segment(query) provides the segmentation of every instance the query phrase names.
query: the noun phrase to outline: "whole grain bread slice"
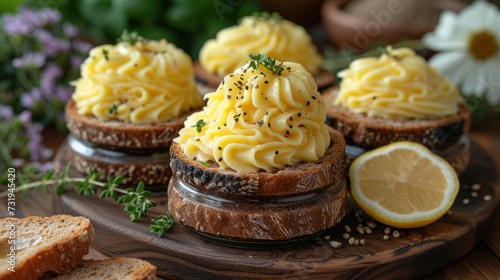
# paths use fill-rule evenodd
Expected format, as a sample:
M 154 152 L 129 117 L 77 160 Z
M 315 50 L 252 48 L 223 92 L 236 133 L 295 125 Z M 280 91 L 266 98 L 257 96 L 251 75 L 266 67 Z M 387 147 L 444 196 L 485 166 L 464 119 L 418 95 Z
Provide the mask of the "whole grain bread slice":
M 345 107 L 334 105 L 334 100 L 339 88 L 333 87 L 321 93 L 328 110 L 328 118 L 327 123 L 339 131 L 345 136 L 348 143 L 351 142 L 356 144 L 363 148 L 370 149 L 386 145 L 393 142 L 404 140 L 420 143 L 426 146 L 430 149 L 438 149 L 445 148 L 457 142 L 461 137 L 469 131 L 470 125 L 470 112 L 465 104 L 460 104 L 459 110 L 457 114 L 444 117 L 439 119 L 425 120 L 391 120 L 369 117 L 363 114 L 353 113 Z
M 231 169 L 226 169 L 220 168 L 216 162 L 210 161 L 208 167 L 198 161 L 187 157 L 178 143 L 174 142 L 171 147 L 170 164 L 173 173 L 182 180 L 198 187 L 209 193 L 245 195 L 258 196 L 274 196 L 291 195 L 301 193 L 306 193 L 326 186 L 339 181 L 344 176 L 345 162 L 345 141 L 342 135 L 337 131 L 330 127 L 328 127 L 331 137 L 331 143 L 324 156 L 316 162 L 304 162 L 290 166 L 271 172 L 239 173 Z
M 54 279 L 63 280 L 134 280 L 152 280 L 157 279 L 156 274 L 157 268 L 148 262 L 140 259 L 121 257 L 115 257 L 101 260 L 87 259 L 84 260 L 69 273 L 60 275 L 52 274 L 44 276 L 42 280 Z
M 7 280 L 21 279 L 25 280 L 38 279 L 46 272 L 51 271 L 57 273 L 68 273 L 78 264 L 82 261 L 83 257 L 88 254 L 90 246 L 94 236 L 94 231 L 92 226 L 90 220 L 84 217 L 78 217 L 67 215 L 57 215 L 49 217 L 43 217 L 31 216 L 24 218 L 5 218 L 0 220 L 0 251 L 3 252 L 0 257 L 0 279 Z M 12 256 L 16 263 L 9 263 Z
M 135 149 L 147 149 L 168 148 L 173 139 L 177 136 L 180 129 L 184 126 L 184 122 L 188 115 L 202 108 L 194 109 L 173 120 L 157 123 L 136 124 L 119 121 L 103 121 L 91 116 L 86 116 L 78 114 L 76 104 L 73 100 L 70 100 L 65 107 L 66 125 L 71 134 L 75 137 L 92 143 L 97 146 L 118 149 L 132 150 Z

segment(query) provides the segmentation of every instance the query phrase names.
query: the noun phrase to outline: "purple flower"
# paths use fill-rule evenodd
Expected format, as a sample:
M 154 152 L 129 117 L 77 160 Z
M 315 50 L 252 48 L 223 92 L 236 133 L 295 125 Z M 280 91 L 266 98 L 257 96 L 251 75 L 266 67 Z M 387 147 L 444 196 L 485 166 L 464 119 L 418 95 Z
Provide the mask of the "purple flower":
M 33 161 L 39 161 L 44 158 L 43 154 L 44 154 L 43 138 L 41 133 L 43 129 L 43 125 L 39 123 L 25 123 L 25 132 L 29 140 L 28 144 L 28 148 L 30 153 L 30 159 Z
M 79 40 L 75 40 L 73 43 L 74 48 L 79 52 L 86 55 L 89 53 L 93 46 L 88 42 Z
M 56 89 L 56 96 L 61 102 L 65 103 L 69 101 L 73 92 L 73 89 L 69 87 L 61 86 L 57 86 Z
M 43 53 L 37 52 L 27 52 L 20 57 L 13 59 L 12 64 L 15 68 L 39 68 L 45 64 L 46 60 L 46 58 Z
M 48 31 L 44 29 L 35 29 L 34 34 L 35 38 L 41 42 L 43 46 L 43 49 L 46 55 L 50 57 L 54 57 L 55 56 L 59 53 L 61 49 L 65 47 L 62 43 L 60 43 L 61 40 L 56 37 L 51 33 Z M 69 49 L 69 41 L 67 44 L 67 49 L 63 51 L 66 51 Z
M 19 10 L 19 14 L 21 18 L 25 21 L 29 22 L 35 27 L 43 27 L 47 24 L 54 24 L 60 21 L 61 15 L 59 11 L 48 8 L 37 10 L 25 7 L 21 7 Z
M 18 119 L 24 124 L 26 124 L 30 123 L 32 118 L 31 113 L 32 112 L 28 110 L 24 110 L 21 114 L 18 115 Z
M 43 93 L 45 97 L 50 98 L 55 89 L 55 84 L 56 86 L 57 79 L 61 77 L 63 73 L 61 67 L 54 63 L 50 63 L 45 67 L 40 76 L 40 86 Z
M 74 68 L 79 68 L 84 61 L 86 59 L 82 57 L 77 55 L 72 55 L 70 58 L 71 67 Z
M 0 119 L 5 120 L 11 120 L 14 115 L 14 113 L 12 107 L 1 104 L 0 105 Z
M 36 162 L 31 162 L 31 166 L 41 173 L 45 173 L 45 172 L 54 168 L 53 162 L 50 161 L 43 163 L 35 161 Z M 44 153 L 44 158 L 47 158 L 51 156 L 49 155 L 45 155 Z M 45 149 L 48 150 L 50 149 Z
M 28 22 L 22 18 L 21 17 L 10 14 L 6 14 L 1 17 L 2 19 L 3 24 L 5 32 L 9 35 L 27 35 L 32 32 L 33 28 L 33 26 Z
M 79 31 L 77 27 L 76 26 L 69 23 L 64 23 L 63 26 L 63 31 L 66 37 L 67 36 L 69 38 L 73 38 L 79 35 Z
M 37 13 L 42 14 L 42 16 L 45 20 L 47 23 L 54 24 L 59 23 L 62 17 L 61 13 L 57 10 L 48 8 L 44 8 Z
M 22 106 L 29 109 L 33 108 L 36 104 L 42 100 L 42 92 L 40 88 L 33 87 L 29 92 L 22 93 L 20 101 Z M 29 119 L 31 120 L 31 114 Z

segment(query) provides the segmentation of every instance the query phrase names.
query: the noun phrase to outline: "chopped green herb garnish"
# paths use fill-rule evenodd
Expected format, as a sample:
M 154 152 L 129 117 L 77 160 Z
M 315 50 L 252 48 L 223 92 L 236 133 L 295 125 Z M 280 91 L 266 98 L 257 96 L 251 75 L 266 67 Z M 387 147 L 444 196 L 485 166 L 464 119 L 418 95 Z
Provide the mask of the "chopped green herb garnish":
M 117 40 L 119 42 L 127 43 L 133 45 L 137 42 L 143 39 L 141 36 L 140 37 L 136 31 L 130 33 L 126 30 L 124 30 L 121 35 Z
M 261 11 L 257 11 L 253 13 L 252 12 L 252 16 L 258 19 L 270 20 L 276 23 L 279 23 L 283 18 L 279 13 L 275 12 L 271 13 L 267 11 L 259 12 Z
M 200 163 L 206 167 L 209 167 L 210 166 L 208 162 L 209 161 L 199 161 Z
M 249 68 L 254 68 L 252 69 L 258 70 L 259 66 L 260 65 L 264 66 L 267 69 L 272 72 L 276 74 L 281 75 L 281 72 L 284 71 L 283 62 L 276 64 L 276 60 L 267 56 L 266 56 L 261 53 L 257 55 L 250 53 L 249 56 L 251 60 L 249 64 Z
M 191 127 L 196 127 L 196 130 L 199 134 L 200 133 L 203 127 L 204 126 L 206 125 L 205 121 L 203 119 L 199 119 L 201 120 L 198 120 L 196 124 Z
M 107 49 L 103 49 L 102 52 L 104 56 L 106 61 L 109 61 L 109 51 Z
M 111 104 L 113 105 L 109 108 L 108 113 L 110 114 L 117 115 L 118 113 L 118 108 L 116 104 Z

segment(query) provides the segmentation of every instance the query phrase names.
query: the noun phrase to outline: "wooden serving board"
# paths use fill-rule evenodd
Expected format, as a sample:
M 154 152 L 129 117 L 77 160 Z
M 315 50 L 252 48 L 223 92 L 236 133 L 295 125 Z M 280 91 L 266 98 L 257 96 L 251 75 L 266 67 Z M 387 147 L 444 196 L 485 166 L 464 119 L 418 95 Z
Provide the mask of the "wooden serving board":
M 129 221 L 127 213 L 123 211 L 123 207 L 110 200 L 102 200 L 92 197 L 82 197 L 70 192 L 51 200 L 53 211 L 85 216 L 91 219 L 95 229 L 94 247 L 108 255 L 138 257 L 149 261 L 158 267 L 158 276 L 163 278 L 186 279 L 274 279 L 278 278 L 337 279 L 370 279 L 375 278 L 418 279 L 446 266 L 464 255 L 474 248 L 488 230 L 500 196 L 500 176 L 494 161 L 479 145 L 471 141 L 471 164 L 461 177 L 461 189 L 450 213 L 428 226 L 409 230 L 398 230 L 401 237 L 384 240 L 382 225 L 373 230 L 373 234 L 360 234 L 354 231 L 358 223 L 355 213 L 359 210 L 351 198 L 350 212 L 339 225 L 330 230 L 325 234 L 332 240 L 343 242 L 341 248 L 333 248 L 325 237 L 319 237 L 309 242 L 285 248 L 255 249 L 244 249 L 222 246 L 206 241 L 195 236 L 178 223 L 161 238 L 149 232 L 150 219 L 166 212 L 167 197 L 164 192 L 156 194 L 154 199 L 159 205 L 150 211 L 148 218 L 142 218 L 137 222 L 133 223 Z M 344 225 L 349 225 L 353 230 L 351 235 L 358 239 L 365 239 L 366 245 L 350 245 L 343 239 Z M 472 197 L 470 186 L 478 182 L 482 187 L 477 197 Z M 65 152 L 59 152 L 55 160 L 60 164 L 66 165 Z M 482 199 L 486 195 L 491 196 L 491 200 L 487 202 Z M 463 198 L 469 198 L 470 204 L 463 204 Z M 366 222 L 369 217 L 362 216 Z

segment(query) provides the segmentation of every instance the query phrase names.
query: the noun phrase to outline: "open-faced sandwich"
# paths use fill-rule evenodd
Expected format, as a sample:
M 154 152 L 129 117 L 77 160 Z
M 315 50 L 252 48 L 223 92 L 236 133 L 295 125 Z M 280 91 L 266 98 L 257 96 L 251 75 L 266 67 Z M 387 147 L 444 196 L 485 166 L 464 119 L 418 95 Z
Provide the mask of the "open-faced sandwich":
M 107 177 L 124 176 L 123 184 L 137 184 L 140 180 L 150 185 L 167 183 L 171 174 L 168 162 L 168 152 L 172 139 L 177 136 L 187 116 L 203 106 L 202 98 L 196 86 L 191 58 L 184 52 L 165 40 L 154 41 L 145 39 L 133 34 L 126 33 L 121 42 L 114 45 L 102 45 L 91 50 L 89 56 L 81 66 L 81 78 L 74 82 L 76 88 L 71 100 L 66 107 L 66 123 L 71 135 L 68 140 L 70 159 L 76 169 L 84 174 L 90 167 Z
M 322 67 L 322 58 L 308 33 L 303 27 L 285 19 L 276 13 L 270 14 L 265 12 L 242 18 L 239 24 L 219 31 L 214 39 L 208 40 L 202 47 L 199 54 L 199 60 L 195 62 L 195 75 L 202 92 L 213 92 L 219 85 L 223 78 L 247 62 L 249 53 L 263 53 L 280 61 L 289 61 L 301 64 L 308 72 L 312 74 L 320 90 L 330 86 L 334 80 L 334 75 Z
M 171 148 L 171 167 L 174 174 L 169 185 L 168 196 L 168 207 L 174 218 L 189 229 L 210 237 L 248 242 L 293 240 L 315 235 L 337 224 L 346 213 L 348 196 L 344 175 L 345 161 L 344 157 L 345 141 L 341 134 L 325 124 L 326 108 L 312 75 L 299 63 L 280 61 L 261 55 L 250 55 L 251 60 L 225 77 L 216 91 L 205 95 L 207 103 L 203 110 L 189 116 Z
M 463 172 L 468 164 L 470 155 L 468 139 L 466 135 L 470 126 L 470 113 L 456 87 L 435 69 L 429 66 L 423 57 L 419 56 L 412 50 L 407 48 L 393 49 L 389 47 L 386 53 L 378 57 L 362 58 L 351 63 L 349 68 L 338 74 L 342 79 L 339 87 L 325 91 L 323 95 L 328 108 L 329 124 L 341 132 L 346 138 L 348 146 L 347 155 L 350 160 L 365 151 L 397 141 L 404 140 L 416 142 L 424 145 L 450 162 L 458 173 Z

